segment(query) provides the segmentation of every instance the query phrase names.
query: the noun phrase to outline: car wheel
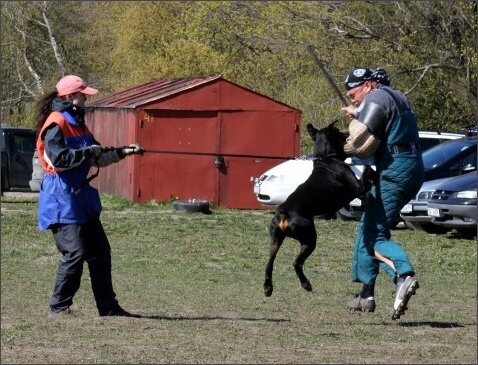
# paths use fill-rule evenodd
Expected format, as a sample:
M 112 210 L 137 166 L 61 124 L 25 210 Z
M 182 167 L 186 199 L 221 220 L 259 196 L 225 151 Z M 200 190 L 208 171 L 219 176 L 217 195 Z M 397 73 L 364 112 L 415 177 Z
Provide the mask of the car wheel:
M 327 213 L 329 214 L 324 214 L 313 217 L 317 219 L 329 220 L 334 219 L 336 218 L 336 214 L 334 213 Z
M 209 214 L 211 213 L 210 209 L 210 205 L 208 201 L 202 200 L 191 199 L 187 200 L 178 200 L 173 202 L 173 210 L 180 213 L 191 213 L 200 212 L 205 214 Z
M 1 176 L 1 191 L 3 195 L 3 192 L 9 189 L 8 184 L 7 174 L 5 170 L 3 170 Z
M 355 220 L 354 218 L 348 217 L 348 216 L 344 214 L 343 215 L 340 210 L 336 212 L 336 219 L 340 221 L 348 221 Z
M 458 235 L 466 239 L 472 239 L 477 236 L 477 232 L 475 229 L 457 228 L 456 229 Z
M 395 220 L 391 223 L 391 227 L 390 228 L 392 229 L 396 228 L 401 221 L 402 221 L 401 218 L 399 218 Z

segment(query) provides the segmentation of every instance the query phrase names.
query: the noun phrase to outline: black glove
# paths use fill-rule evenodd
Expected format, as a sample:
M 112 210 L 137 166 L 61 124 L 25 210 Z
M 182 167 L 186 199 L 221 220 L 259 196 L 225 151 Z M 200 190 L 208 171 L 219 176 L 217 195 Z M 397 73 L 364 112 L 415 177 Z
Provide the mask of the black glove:
M 87 148 L 91 151 L 90 152 L 92 157 L 97 158 L 102 154 L 103 150 L 101 146 L 97 145 L 92 145 Z
M 140 154 L 141 156 L 144 152 L 145 151 L 143 147 L 136 143 L 132 143 L 134 144 L 130 144 L 129 146 L 123 147 L 123 154 L 127 156 L 135 154 Z

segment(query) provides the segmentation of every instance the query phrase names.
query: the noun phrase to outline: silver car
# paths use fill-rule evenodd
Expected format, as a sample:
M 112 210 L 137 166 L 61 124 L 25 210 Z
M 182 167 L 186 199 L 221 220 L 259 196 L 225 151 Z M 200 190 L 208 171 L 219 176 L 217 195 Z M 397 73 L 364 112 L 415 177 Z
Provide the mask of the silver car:
M 438 186 L 428 202 L 427 207 L 427 214 L 432 218 L 431 222 L 439 226 L 457 230 L 462 233 L 476 235 L 477 231 L 477 172 L 475 171 L 456 177 Z
M 445 227 L 438 226 L 432 223 L 432 217 L 427 215 L 427 204 L 433 193 L 438 186 L 455 177 L 446 177 L 448 178 L 443 178 L 424 182 L 420 190 L 417 194 L 415 198 L 405 205 L 400 212 L 400 217 L 403 221 L 406 227 L 410 229 L 420 229 L 430 233 L 443 233 L 449 230 Z

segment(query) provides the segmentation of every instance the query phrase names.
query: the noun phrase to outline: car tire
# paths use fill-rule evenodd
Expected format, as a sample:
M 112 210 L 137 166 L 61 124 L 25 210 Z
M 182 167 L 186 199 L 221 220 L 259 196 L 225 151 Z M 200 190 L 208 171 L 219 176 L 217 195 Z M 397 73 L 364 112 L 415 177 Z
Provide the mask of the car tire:
M 397 228 L 397 226 L 398 226 L 400 222 L 402 222 L 401 218 L 397 218 L 399 219 L 394 220 L 392 223 L 390 228 L 393 229 Z
M 188 199 L 190 200 L 180 200 L 174 201 L 172 205 L 175 212 L 184 213 L 193 213 L 200 212 L 206 214 L 211 214 L 210 206 L 209 202 L 204 200 Z
M 436 234 L 443 234 L 448 232 L 451 230 L 448 228 L 444 227 L 433 224 L 427 224 L 425 225 L 419 227 L 419 228 L 427 233 Z
M 477 233 L 475 229 L 460 228 L 456 228 L 457 234 L 461 237 L 467 239 L 472 239 L 476 237 L 477 237 Z
M 436 225 L 432 223 L 425 223 L 421 224 L 419 223 L 415 223 L 415 224 L 406 220 L 403 220 L 404 224 L 405 224 L 406 228 L 413 230 L 421 230 L 427 233 L 444 233 L 448 230 L 446 228 Z
M 2 195 L 4 191 L 9 190 L 8 183 L 7 173 L 4 169 L 1 174 L 1 189 Z
M 326 213 L 328 214 L 323 214 L 315 216 L 313 217 L 316 219 L 329 220 L 336 219 L 336 214 L 334 213 Z
M 340 210 L 336 212 L 336 219 L 340 221 L 352 221 L 356 219 L 347 216 L 340 212 Z

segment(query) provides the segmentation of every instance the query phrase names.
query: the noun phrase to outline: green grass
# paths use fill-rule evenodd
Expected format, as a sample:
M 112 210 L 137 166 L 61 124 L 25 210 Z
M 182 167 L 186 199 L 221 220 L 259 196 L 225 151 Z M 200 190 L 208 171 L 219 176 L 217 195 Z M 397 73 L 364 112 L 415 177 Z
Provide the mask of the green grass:
M 153 202 L 139 205 L 103 194 L 103 223 L 112 247 L 114 286 L 121 306 L 145 318 L 98 318 L 90 287 L 87 266 L 72 308 L 76 317 L 68 319 L 51 319 L 47 317 L 49 299 L 55 278 L 58 255 L 50 232 L 42 232 L 37 229 L 35 200 L 13 200 L 2 196 L 1 235 L 1 363 L 210 363 L 449 363 L 477 363 L 476 334 L 476 240 L 457 236 L 454 232 L 444 235 L 436 235 L 399 228 L 393 230 L 393 238 L 407 249 L 420 279 L 420 288 L 409 304 L 409 309 L 399 321 L 390 320 L 393 286 L 384 272 L 379 275 L 376 292 L 377 310 L 373 313 L 352 313 L 344 305 L 361 286 L 350 282 L 350 266 L 356 223 L 317 219 L 318 247 L 306 263 L 304 269 L 314 288 L 310 293 L 302 290 L 291 265 L 299 245 L 290 239 L 285 242 L 277 257 L 274 270 L 274 294 L 269 298 L 264 297 L 262 287 L 269 243 L 268 225 L 272 216 L 269 210 L 233 210 L 214 207 L 211 215 L 174 213 L 171 204 Z

